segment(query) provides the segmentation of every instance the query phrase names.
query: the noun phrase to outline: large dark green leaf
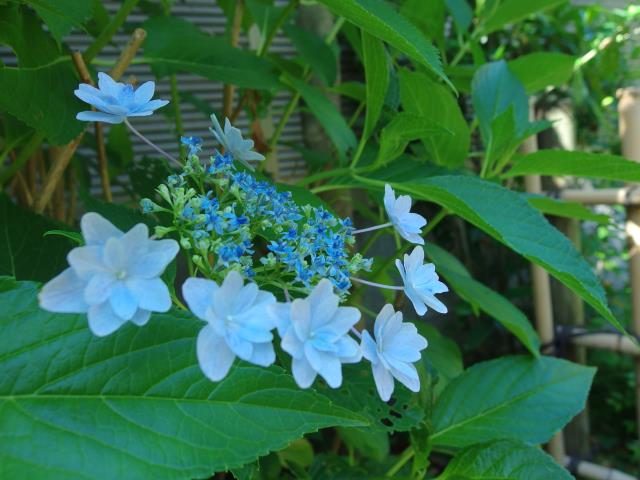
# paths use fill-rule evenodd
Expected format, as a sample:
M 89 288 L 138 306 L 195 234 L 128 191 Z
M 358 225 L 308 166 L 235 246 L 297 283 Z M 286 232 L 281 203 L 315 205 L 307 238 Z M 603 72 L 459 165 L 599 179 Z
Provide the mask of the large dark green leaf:
M 91 16 L 92 6 L 92 2 L 87 0 L 80 1 L 76 0 L 20 0 L 33 7 L 38 14 L 44 21 L 55 38 L 58 42 L 74 28 L 82 28 L 82 23 Z
M 464 267 L 452 257 L 449 253 L 433 244 L 425 246 L 425 250 L 432 259 L 437 267 L 439 273 L 443 276 L 451 288 L 464 300 L 470 304 L 475 306 L 496 320 L 520 340 L 527 349 L 535 356 L 539 355 L 540 340 L 531 323 L 520 309 L 513 305 L 509 300 L 498 293 L 472 278 L 466 269 L 462 272 L 458 270 Z M 454 264 L 454 269 L 448 266 Z
M 480 25 L 479 29 L 482 33 L 487 34 L 499 29 L 508 24 L 517 22 L 537 12 L 541 12 L 555 7 L 567 2 L 567 0 L 507 0 L 499 2 L 492 2 L 494 7 L 488 12 L 484 12 L 480 17 Z
M 535 53 L 524 55 L 508 63 L 510 69 L 518 78 L 525 88 L 527 94 L 532 94 L 542 90 L 550 86 L 560 86 L 568 82 L 573 73 L 575 57 L 555 52 L 535 52 Z
M 399 76 L 400 84 L 400 95 L 402 106 L 405 111 L 419 115 L 427 120 L 437 123 L 451 132 L 451 135 L 431 135 L 421 138 L 428 153 L 436 164 L 455 168 L 464 163 L 468 153 L 470 141 L 470 132 L 466 121 L 454 96 L 446 88 L 430 79 L 426 74 L 402 69 Z
M 336 14 L 342 16 L 362 29 L 388 43 L 421 64 L 433 71 L 436 75 L 449 82 L 443 71 L 438 51 L 413 24 L 408 21 L 394 9 L 385 0 L 319 0 L 326 5 Z
M 366 139 L 371 135 L 380 117 L 380 116 L 389 84 L 389 62 L 387 53 L 382 42 L 377 38 L 364 31 L 362 34 L 362 47 L 365 73 L 366 83 L 366 111 L 364 129 L 362 134 Z
M 537 210 L 530 206 L 524 197 L 499 185 L 473 177 L 463 176 L 438 176 L 411 183 L 398 183 L 393 186 L 399 190 L 411 194 L 414 198 L 436 202 L 475 225 L 529 260 L 540 265 L 580 296 L 610 322 L 622 331 L 624 330 L 608 308 L 606 297 L 601 285 L 591 268 L 575 249 L 572 243 L 546 220 Z
M 519 441 L 511 440 L 499 440 L 469 447 L 457 453 L 437 480 L 495 480 L 499 479 L 520 480 L 570 480 L 574 478 L 552 458 L 541 449 Z
M 345 159 L 348 150 L 355 148 L 357 142 L 355 135 L 341 114 L 335 106 L 324 94 L 314 87 L 299 79 L 289 76 L 285 76 L 284 81 L 292 86 L 301 96 L 309 109 L 315 116 L 324 129 L 336 148 L 341 159 Z
M 434 431 L 431 439 L 437 447 L 460 448 L 483 442 L 501 439 L 515 439 L 534 444 L 546 442 L 574 416 L 584 408 L 595 369 L 555 358 L 544 356 L 537 359 L 524 357 L 506 357 L 477 364 L 467 370 L 450 383 L 437 401 L 432 419 Z
M 231 47 L 224 39 L 213 37 L 200 30 L 193 24 L 175 17 L 154 17 L 143 24 L 149 35 L 145 43 L 144 57 L 151 65 L 156 75 L 161 76 L 184 71 L 199 75 L 215 81 L 237 85 L 243 87 L 261 89 L 270 89 L 278 86 L 278 79 L 272 64 L 248 51 Z
M 436 398 L 452 380 L 461 374 L 464 370 L 461 351 L 456 343 L 443 335 L 433 326 L 422 321 L 415 322 L 419 332 L 428 340 L 428 347 L 422 353 L 422 362 L 426 363 L 436 370 L 438 375 L 437 382 L 434 387 L 434 393 Z
M 614 155 L 562 150 L 541 150 L 515 159 L 514 166 L 503 176 L 511 177 L 534 174 L 555 176 L 556 175 L 566 175 L 632 182 L 640 182 L 640 163 L 634 162 L 623 157 Z
M 60 272 L 66 265 L 66 256 L 70 249 L 74 247 L 74 243 L 67 239 L 59 236 L 44 236 L 47 231 L 58 229 L 70 230 L 69 228 L 46 218 L 35 214 L 13 204 L 7 196 L 0 194 L 0 275 L 9 275 L 22 280 L 28 280 L 47 281 Z
M 36 302 L 37 286 L 31 283 L 17 283 L 5 279 L 0 285 L 0 327 L 3 333 L 0 349 L 0 425 L 3 437 L 0 447 L 0 476 L 4 478 L 91 479 L 140 478 L 183 479 L 208 478 L 214 473 L 247 463 L 270 451 L 283 448 L 306 433 L 331 425 L 354 426 L 367 424 L 360 416 L 331 404 L 325 397 L 310 390 L 300 390 L 289 375 L 276 366 L 268 369 L 238 364 L 223 382 L 213 383 L 205 378 L 196 362 L 195 337 L 202 324 L 190 315 L 178 312 L 154 316 L 145 327 L 127 326 L 109 337 L 99 338 L 90 335 L 85 315 L 53 314 L 40 310 Z
M 85 124 L 75 119 L 76 113 L 82 109 L 83 104 L 72 94 L 78 83 L 69 60 L 61 59 L 52 63 L 38 67 L 20 68 L 0 67 L 0 109 L 7 111 L 26 124 L 35 129 L 44 132 L 50 143 L 58 145 L 66 144 L 83 130 Z
M 287 25 L 284 30 L 286 34 L 291 40 L 303 60 L 310 65 L 312 69 L 326 84 L 330 86 L 334 84 L 337 76 L 337 58 L 333 51 L 325 42 L 322 38 L 307 30 L 291 25 Z

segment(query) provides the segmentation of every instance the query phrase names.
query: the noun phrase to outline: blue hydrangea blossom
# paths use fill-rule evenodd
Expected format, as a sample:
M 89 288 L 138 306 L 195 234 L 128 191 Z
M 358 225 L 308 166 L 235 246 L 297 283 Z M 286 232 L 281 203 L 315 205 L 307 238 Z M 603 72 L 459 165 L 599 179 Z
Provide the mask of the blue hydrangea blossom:
M 220 381 L 226 376 L 236 356 L 248 362 L 263 366 L 270 366 L 275 360 L 275 354 L 272 342 L 275 325 L 268 313 L 268 307 L 277 301 L 271 293 L 260 290 L 255 283 L 244 284 L 242 276 L 236 271 L 230 271 L 220 287 L 215 281 L 193 277 L 186 280 L 182 288 L 183 295 L 191 311 L 199 318 L 208 323 L 200 332 L 197 339 L 197 355 L 200 366 L 205 375 L 213 381 Z
M 427 306 L 440 313 L 447 313 L 447 308 L 440 300 L 436 298 L 436 294 L 448 292 L 448 287 L 440 281 L 438 276 L 435 271 L 435 267 L 432 263 L 424 264 L 424 249 L 419 246 L 414 248 L 410 255 L 405 254 L 403 262 L 399 260 L 395 262 L 404 283 L 404 289 L 405 293 L 412 303 L 418 315 L 423 315 L 428 311 Z
M 410 390 L 417 393 L 420 389 L 420 383 L 417 371 L 413 363 L 421 359 L 421 351 L 428 346 L 427 340 L 419 334 L 416 327 L 411 323 L 402 321 L 402 313 L 394 311 L 392 305 L 388 304 L 382 308 L 375 321 L 374 328 L 374 339 L 366 330 L 362 334 L 362 346 L 363 356 L 371 362 L 373 375 L 377 390 L 383 401 L 388 401 L 394 390 L 394 378 L 396 378 Z
M 385 186 L 384 205 L 387 213 L 392 224 L 400 236 L 411 243 L 423 245 L 424 241 L 421 235 L 421 229 L 428 223 L 422 215 L 410 212 L 412 201 L 411 197 L 407 195 L 403 195 L 396 198 L 393 190 L 387 183 Z
M 274 305 L 270 311 L 282 339 L 281 347 L 292 356 L 292 373 L 297 384 L 302 388 L 308 388 L 319 374 L 331 388 L 338 388 L 342 382 L 342 363 L 358 363 L 362 355 L 359 345 L 348 333 L 360 318 L 360 311 L 353 307 L 339 307 L 339 298 L 333 291 L 333 284 L 325 279 L 320 281 L 307 298 L 294 300 L 290 303 Z
M 151 115 L 155 110 L 164 106 L 170 102 L 161 99 L 151 100 L 155 90 L 155 82 L 149 81 L 144 83 L 134 90 L 133 85 L 116 82 L 107 73 L 99 72 L 98 77 L 98 89 L 88 84 L 80 84 L 78 89 L 74 91 L 75 95 L 85 102 L 95 107 L 99 111 L 84 111 L 77 113 L 76 119 L 83 121 L 99 121 L 114 124 L 122 123 L 127 117 L 146 116 Z
M 86 213 L 81 220 L 81 229 L 86 245 L 72 249 L 68 256 L 70 267 L 44 285 L 39 295 L 40 306 L 47 311 L 66 313 L 87 313 L 90 330 L 99 337 L 110 334 L 129 321 L 137 325 L 144 325 L 149 319 L 151 312 L 167 312 L 172 304 L 168 288 L 160 276 L 179 251 L 178 243 L 173 240 L 150 240 L 146 225 L 138 224 L 125 234 L 97 213 Z
M 223 130 L 215 114 L 211 114 L 211 119 L 213 126 L 211 131 L 220 144 L 223 146 L 224 150 L 236 160 L 240 162 L 248 168 L 253 170 L 252 165 L 248 162 L 253 161 L 262 161 L 265 157 L 260 153 L 253 151 L 254 143 L 252 139 L 243 139 L 241 131 L 237 128 L 232 126 L 227 117 L 225 119 L 225 125 Z

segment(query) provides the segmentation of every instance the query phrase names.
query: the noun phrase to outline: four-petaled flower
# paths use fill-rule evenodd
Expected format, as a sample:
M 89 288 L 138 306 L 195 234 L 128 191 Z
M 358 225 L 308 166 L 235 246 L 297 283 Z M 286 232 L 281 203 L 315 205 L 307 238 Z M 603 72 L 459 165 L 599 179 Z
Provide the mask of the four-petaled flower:
M 86 213 L 81 220 L 81 227 L 86 245 L 72 249 L 67 257 L 70 267 L 47 283 L 38 295 L 41 308 L 54 312 L 69 313 L 87 313 L 90 330 L 97 336 L 108 335 L 128 321 L 142 326 L 147 322 L 152 312 L 167 312 L 172 304 L 168 288 L 160 276 L 180 249 L 175 240 L 150 240 L 147 226 L 139 223 L 125 234 L 97 213 Z
M 396 200 L 394 191 L 387 183 L 385 186 L 384 205 L 390 220 L 392 224 L 400 236 L 411 243 L 423 245 L 424 241 L 420 234 L 422 229 L 427 223 L 426 219 L 418 214 L 410 212 L 412 200 L 410 196 L 406 195 L 399 196 Z
M 405 254 L 403 263 L 399 259 L 395 262 L 404 283 L 404 289 L 405 293 L 412 303 L 418 315 L 424 315 L 427 311 L 427 306 L 440 313 L 447 313 L 447 308 L 435 295 L 441 293 L 448 292 L 448 287 L 440 281 L 438 276 L 435 271 L 435 267 L 432 263 L 424 264 L 424 251 L 422 247 L 415 247 L 410 255 Z
M 199 318 L 206 321 L 207 325 L 200 331 L 197 340 L 197 355 L 200 366 L 206 376 L 213 381 L 222 380 L 227 374 L 236 356 L 248 362 L 263 366 L 270 366 L 275 360 L 275 354 L 272 342 L 275 325 L 267 311 L 268 307 L 277 301 L 271 293 L 260 290 L 255 283 L 244 284 L 242 276 L 236 271 L 229 271 L 221 286 L 211 280 L 193 277 L 186 280 L 182 288 L 183 295 L 191 311 Z
M 180 141 L 182 145 L 188 147 L 188 156 L 197 155 L 201 151 L 202 147 L 202 138 L 197 136 L 181 136 Z
M 362 346 L 363 356 L 371 362 L 373 375 L 378 393 L 383 401 L 388 401 L 394 390 L 394 377 L 412 391 L 417 393 L 420 389 L 420 383 L 417 371 L 413 363 L 421 358 L 420 351 L 428 346 L 427 340 L 419 334 L 414 324 L 402 321 L 402 313 L 394 311 L 392 305 L 386 304 L 375 319 L 374 330 L 374 339 L 366 330 L 362 334 Z
M 88 84 L 81 83 L 78 89 L 74 91 L 75 95 L 85 102 L 95 107 L 99 111 L 84 111 L 77 113 L 76 119 L 83 121 L 100 121 L 113 124 L 122 123 L 127 117 L 146 116 L 150 115 L 157 109 L 166 105 L 168 101 L 159 99 L 151 100 L 155 90 L 155 82 L 151 81 L 145 82 L 134 91 L 133 85 L 117 82 L 101 71 L 98 75 L 98 89 Z
M 276 323 L 282 340 L 281 347 L 292 356 L 292 370 L 295 381 L 302 388 L 307 388 L 312 384 L 318 374 L 324 378 L 330 387 L 337 388 L 342 384 L 342 363 L 355 363 L 360 361 L 362 355 L 358 343 L 348 335 L 349 330 L 357 323 L 361 314 L 355 307 L 339 307 L 339 298 L 333 291 L 333 285 L 328 279 L 322 279 L 306 299 L 296 299 L 290 303 L 273 305 L 271 313 Z
M 223 130 L 215 114 L 211 114 L 211 119 L 213 126 L 211 131 L 218 141 L 224 148 L 226 154 L 230 154 L 234 159 L 239 161 L 248 168 L 253 170 L 253 167 L 247 162 L 254 161 L 262 161 L 265 157 L 260 153 L 253 151 L 254 143 L 252 139 L 243 139 L 241 132 L 238 128 L 233 127 L 227 118 L 225 118 L 225 125 Z

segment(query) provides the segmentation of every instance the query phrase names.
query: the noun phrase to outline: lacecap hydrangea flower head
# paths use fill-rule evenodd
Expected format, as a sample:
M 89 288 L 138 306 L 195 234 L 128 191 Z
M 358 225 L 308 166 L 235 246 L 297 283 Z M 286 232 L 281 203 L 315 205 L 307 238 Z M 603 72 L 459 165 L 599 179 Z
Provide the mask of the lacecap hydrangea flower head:
M 382 400 L 389 400 L 394 390 L 394 378 L 412 391 L 419 391 L 419 379 L 414 365 L 427 343 L 412 323 L 402 321 L 402 315 L 387 304 L 376 317 L 372 335 L 362 328 L 363 320 L 359 307 L 347 304 L 354 283 L 405 292 L 420 316 L 429 308 L 446 313 L 446 308 L 436 295 L 447 291 L 431 264 L 425 264 L 421 245 L 397 264 L 404 286 L 384 285 L 357 276 L 370 270 L 372 261 L 357 252 L 356 234 L 392 226 L 401 237 L 413 243 L 424 244 L 420 231 L 427 221 L 412 211 L 409 196 L 396 197 L 390 185 L 385 188 L 384 204 L 390 222 L 357 230 L 349 218 L 339 218 L 321 204 L 298 203 L 290 191 L 275 186 L 262 175 L 248 172 L 265 156 L 253 150 L 254 144 L 226 119 L 224 130 L 214 115 L 212 131 L 220 150 L 214 150 L 206 163 L 200 160 L 204 142 L 199 137 L 181 137 L 187 155 L 180 168 L 156 189 L 161 201 L 142 199 L 143 212 L 154 215 L 158 224 L 152 237 L 143 223 L 124 233 L 98 214 L 88 213 L 82 218 L 81 226 L 85 244 L 72 250 L 68 257 L 70 267 L 45 285 L 39 296 L 41 308 L 56 312 L 87 313 L 90 330 L 98 336 L 111 334 L 129 322 L 143 327 L 150 319 L 152 312 L 167 312 L 173 303 L 179 308 L 186 308 L 177 297 L 172 297 L 160 275 L 181 249 L 189 275 L 179 290 L 188 308 L 204 324 L 195 340 L 197 358 L 204 375 L 212 381 L 224 380 L 236 359 L 266 367 L 276 362 L 275 343 L 279 340 L 282 351 L 290 356 L 292 375 L 300 388 L 308 388 L 320 378 L 332 389 L 344 384 L 342 364 L 361 362 L 363 356 L 371 363 L 373 379 Z M 154 85 L 145 83 L 137 90 L 101 75 L 98 90 L 83 84 L 75 93 L 101 111 L 79 113 L 83 120 L 119 122 L 130 116 L 150 114 L 164 102 L 151 100 Z M 127 123 L 128 127 L 146 142 L 151 143 Z M 178 164 L 176 159 L 154 147 Z

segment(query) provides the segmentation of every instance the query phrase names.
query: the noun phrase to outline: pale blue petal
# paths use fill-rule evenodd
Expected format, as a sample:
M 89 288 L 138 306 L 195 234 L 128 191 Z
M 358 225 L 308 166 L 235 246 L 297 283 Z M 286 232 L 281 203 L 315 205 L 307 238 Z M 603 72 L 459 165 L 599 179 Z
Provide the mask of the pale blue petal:
M 379 341 L 383 338 L 383 332 L 386 326 L 390 319 L 394 316 L 395 312 L 393 306 L 390 304 L 385 304 L 376 317 L 374 325 L 374 334 L 375 338 Z
M 338 388 L 342 382 L 341 361 L 333 354 L 316 350 L 309 342 L 305 346 L 305 356 L 314 370 L 321 376 L 322 376 L 331 388 Z
M 123 89 L 124 85 L 123 83 L 119 83 L 114 80 L 107 74 L 103 72 L 98 72 L 98 85 L 100 90 L 103 94 L 111 96 L 115 98 L 119 96 L 122 89 Z
M 159 240 L 147 241 L 146 245 L 148 249 L 147 253 L 139 258 L 132 259 L 132 262 L 128 268 L 128 272 L 132 275 L 139 276 L 145 278 L 153 278 L 161 275 L 169 264 L 176 256 L 179 251 L 179 245 L 175 240 L 169 239 L 164 240 Z
M 126 279 L 126 286 L 132 294 L 137 299 L 139 308 L 159 313 L 167 312 L 171 306 L 171 299 L 168 287 L 160 278 L 147 279 L 139 278 Z
M 317 374 L 315 370 L 311 366 L 304 356 L 298 359 L 294 358 L 292 361 L 292 373 L 295 381 L 300 388 L 307 388 L 311 386 L 315 379 Z
M 131 263 L 135 259 L 145 255 L 148 251 L 148 246 L 150 242 L 148 239 L 149 235 L 148 227 L 144 224 L 140 223 L 131 228 L 129 231 L 124 234 L 120 241 L 121 244 L 124 249 L 124 254 L 128 259 L 128 263 Z
M 138 309 L 130 321 L 139 326 L 141 326 L 145 325 L 148 321 L 151 315 L 151 312 L 147 310 L 139 309 Z
M 115 115 L 107 113 L 101 112 L 87 111 L 83 111 L 76 114 L 76 119 L 81 121 L 96 122 L 103 122 L 113 124 L 119 124 L 123 122 L 126 117 L 122 115 Z
M 89 307 L 84 300 L 81 293 L 85 286 L 85 282 L 79 278 L 71 268 L 68 268 L 44 285 L 38 296 L 39 304 L 41 308 L 52 312 L 65 313 L 86 313 Z
M 130 259 L 125 248 L 125 245 L 118 238 L 109 238 L 104 247 L 103 259 L 105 266 L 115 272 L 126 272 Z
M 241 313 L 250 309 L 258 294 L 258 286 L 254 283 L 248 283 L 248 284 L 233 292 L 232 297 L 232 301 L 230 304 L 230 310 L 226 313 L 236 315 Z
M 107 113 L 112 113 L 108 111 L 109 105 L 104 102 L 100 95 L 99 91 L 96 90 L 97 94 L 93 92 L 80 88 L 74 91 L 75 96 L 82 100 L 82 101 L 91 105 L 95 107 L 99 110 L 103 111 L 107 110 Z
M 145 104 L 150 101 L 154 94 L 155 88 L 155 82 L 151 81 L 147 81 L 138 87 L 135 91 L 134 96 L 134 100 L 137 105 Z
M 116 280 L 112 274 L 108 272 L 98 273 L 92 276 L 83 292 L 86 303 L 90 305 L 101 304 L 108 300 Z
M 113 287 L 109 300 L 110 305 L 115 313 L 124 320 L 130 320 L 136 312 L 138 308 L 138 302 L 135 296 L 129 290 L 124 283 L 118 282 Z
M 292 303 L 290 312 L 293 329 L 299 340 L 304 341 L 309 337 L 311 330 L 311 323 L 310 302 L 306 299 L 295 299 Z
M 420 392 L 420 383 L 418 374 L 415 368 L 412 364 L 403 364 L 402 370 L 396 369 L 394 364 L 392 367 L 390 373 L 411 391 L 416 392 Z
M 197 317 L 203 320 L 206 320 L 206 310 L 211 307 L 214 299 L 214 293 L 219 288 L 215 281 L 206 279 L 191 277 L 186 280 L 182 287 L 182 293 L 189 308 Z
M 318 334 L 325 334 L 331 337 L 334 341 L 343 336 L 359 321 L 361 314 L 357 308 L 353 307 L 339 307 L 330 322 L 325 324 L 320 328 L 313 330 Z
M 359 344 L 351 337 L 346 335 L 340 339 L 336 342 L 337 354 L 339 358 L 342 363 L 355 363 L 359 362 L 362 358 L 362 351 Z
M 81 221 L 81 230 L 85 241 L 87 245 L 104 245 L 107 239 L 113 237 L 120 238 L 124 233 L 99 214 L 92 212 L 90 212 L 83 215 Z
M 67 256 L 67 259 L 77 276 L 87 281 L 96 274 L 101 273 L 109 273 L 104 263 L 103 256 L 103 248 L 93 245 L 89 246 L 77 247 L 71 250 Z
M 230 350 L 237 356 L 243 360 L 249 361 L 252 356 L 253 352 L 253 346 L 252 342 L 246 340 L 241 337 L 235 333 L 227 331 L 225 339 Z
M 377 390 L 380 397 L 385 402 L 389 401 L 394 390 L 394 381 L 392 376 L 390 372 L 380 363 L 372 366 L 372 371 Z
M 240 273 L 236 271 L 231 271 L 226 276 L 218 291 L 215 292 L 214 297 L 213 309 L 220 318 L 224 318 L 233 311 L 235 302 L 234 301 L 236 295 L 243 288 L 244 281 Z
M 129 117 L 140 117 L 149 116 L 155 113 L 155 111 L 153 110 L 148 110 L 144 109 L 146 110 L 132 111 L 134 112 L 128 112 L 126 116 Z
M 123 325 L 126 321 L 116 314 L 111 307 L 109 302 L 105 302 L 101 304 L 91 306 L 88 311 L 88 322 L 90 330 L 97 336 L 105 336 L 112 333 Z
M 139 111 L 153 111 L 158 109 L 168 104 L 170 102 L 166 100 L 157 99 L 149 102 L 143 105 L 140 109 L 135 111 L 134 113 L 137 113 Z
M 377 351 L 377 347 L 376 343 L 369 333 L 365 329 L 362 333 L 361 347 L 363 356 L 373 364 L 376 365 L 379 361 Z
M 252 150 L 246 150 L 239 152 L 239 156 L 238 154 L 239 159 L 246 161 L 261 161 L 265 159 L 264 155 L 261 154 Z
M 385 192 L 383 200 L 384 205 L 388 215 L 390 216 L 393 214 L 394 210 L 395 199 L 395 195 L 393 190 L 389 184 L 385 184 Z
M 291 305 L 290 303 L 275 303 L 270 305 L 268 311 L 270 316 L 272 320 L 276 326 L 279 336 L 282 338 L 288 330 L 291 325 L 291 319 L 290 315 Z
M 271 342 L 262 343 L 254 344 L 253 349 L 253 353 L 249 361 L 254 364 L 265 367 L 272 365 L 275 361 L 275 352 L 273 346 Z
M 424 315 L 427 311 L 426 305 L 425 305 L 420 296 L 414 289 L 409 287 L 405 287 L 405 293 L 412 303 L 417 314 L 420 316 Z
M 295 359 L 301 359 L 304 355 L 304 343 L 298 338 L 293 329 L 289 329 L 282 337 L 281 344 L 282 349 L 290 355 Z
M 220 381 L 226 376 L 233 363 L 235 356 L 226 343 L 223 337 L 216 335 L 211 326 L 205 326 L 199 333 L 197 339 L 197 356 L 200 367 L 205 375 L 212 381 Z

